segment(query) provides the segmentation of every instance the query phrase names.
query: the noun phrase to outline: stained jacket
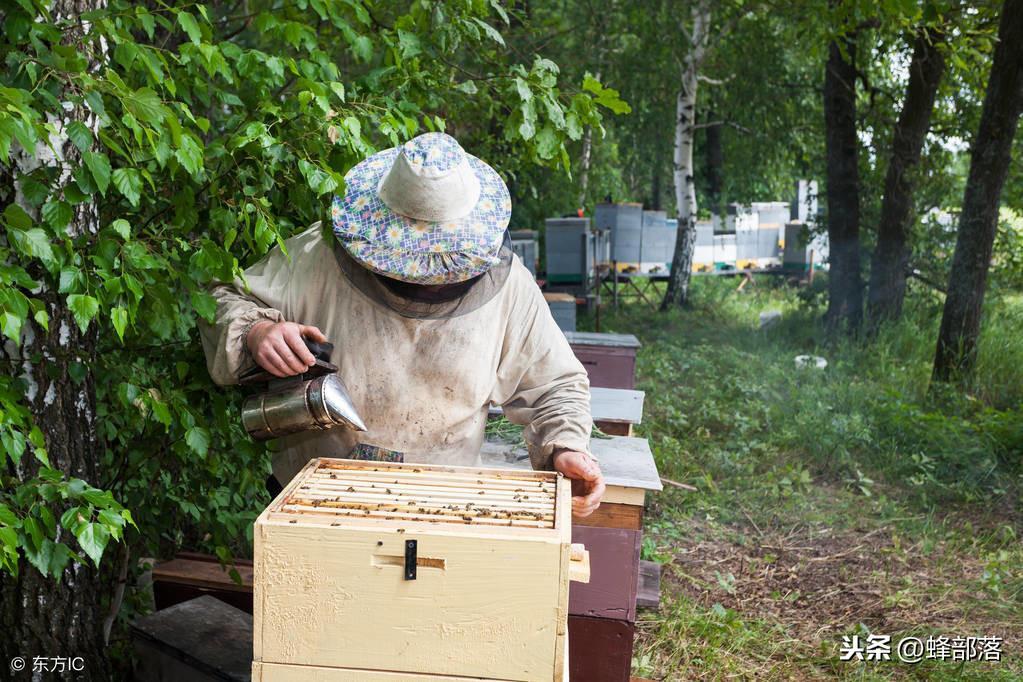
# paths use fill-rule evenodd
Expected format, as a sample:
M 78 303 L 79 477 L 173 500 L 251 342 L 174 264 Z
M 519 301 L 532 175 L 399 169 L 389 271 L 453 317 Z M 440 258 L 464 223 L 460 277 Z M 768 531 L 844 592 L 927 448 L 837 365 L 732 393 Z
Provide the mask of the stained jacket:
M 554 321 L 542 295 L 527 268 L 515 257 L 503 286 L 491 300 L 471 312 L 445 319 L 416 319 L 404 317 L 362 293 L 343 273 L 334 254 L 333 237 L 318 224 L 286 241 L 287 256 L 279 247 L 244 272 L 244 279 L 210 288 L 217 302 L 215 323 L 199 325 L 209 371 L 216 384 L 229 385 L 254 365 L 244 339 L 250 327 L 259 320 L 290 321 L 318 327 L 335 346 L 332 359 L 369 431 L 360 434 L 341 428 L 295 434 L 274 441 L 273 474 L 285 485 L 310 458 L 320 456 L 345 457 L 359 442 L 403 453 L 405 462 L 478 465 L 489 405 L 501 405 L 509 421 L 525 426 L 524 435 L 534 469 L 550 469 L 553 450 L 563 447 L 588 453 L 591 422 L 588 376 Z

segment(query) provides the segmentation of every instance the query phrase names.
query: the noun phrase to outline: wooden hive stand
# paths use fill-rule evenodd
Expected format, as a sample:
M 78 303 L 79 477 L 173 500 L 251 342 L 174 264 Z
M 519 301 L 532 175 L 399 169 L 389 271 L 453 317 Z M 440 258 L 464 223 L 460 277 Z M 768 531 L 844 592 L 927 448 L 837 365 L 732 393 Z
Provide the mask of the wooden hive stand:
M 615 437 L 591 440 L 591 451 L 599 460 L 607 486 L 604 499 L 596 512 L 589 517 L 573 519 L 572 541 L 584 544 L 590 554 L 591 574 L 589 583 L 571 585 L 569 604 L 569 662 L 572 680 L 591 682 L 629 682 L 638 597 L 642 587 L 646 587 L 645 606 L 656 604 L 656 568 L 640 561 L 643 516 L 646 492 L 661 490 L 662 486 L 647 440 L 640 438 Z M 526 451 L 515 446 L 497 443 L 484 443 L 481 454 L 486 465 L 528 470 L 530 465 Z

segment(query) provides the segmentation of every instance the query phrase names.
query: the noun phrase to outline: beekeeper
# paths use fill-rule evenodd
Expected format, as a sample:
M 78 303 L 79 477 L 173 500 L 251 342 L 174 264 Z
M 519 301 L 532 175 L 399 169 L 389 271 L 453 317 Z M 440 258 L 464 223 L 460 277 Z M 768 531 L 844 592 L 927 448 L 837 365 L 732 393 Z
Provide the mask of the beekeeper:
M 200 328 L 210 376 L 220 385 L 234 384 L 254 363 L 280 378 L 301 373 L 315 361 L 301 338 L 334 343 L 332 362 L 337 365 L 368 431 L 358 433 L 344 428 L 303 432 L 278 439 L 269 487 L 280 489 L 314 456 L 375 458 L 450 465 L 479 465 L 489 405 L 501 405 L 508 420 L 521 425 L 533 468 L 558 470 L 573 481 L 573 513 L 584 517 L 596 508 L 605 489 L 599 466 L 588 450 L 591 423 L 588 376 L 555 323 L 531 273 L 512 252 L 506 230 L 512 209 L 508 189 L 498 173 L 482 160 L 466 153 L 452 136 L 430 132 L 365 159 L 347 173 L 345 197 L 335 197 L 331 207 L 332 229 L 318 223 L 286 242 L 287 254 L 277 247 L 232 284 L 218 284 L 211 289 L 217 303 L 215 323 Z

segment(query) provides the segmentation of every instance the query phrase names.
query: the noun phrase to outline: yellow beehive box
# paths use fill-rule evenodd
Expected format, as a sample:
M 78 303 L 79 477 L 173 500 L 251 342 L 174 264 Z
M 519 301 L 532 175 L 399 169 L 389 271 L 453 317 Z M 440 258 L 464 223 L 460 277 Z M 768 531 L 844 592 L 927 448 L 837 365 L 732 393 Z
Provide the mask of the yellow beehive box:
M 253 680 L 267 682 L 318 680 L 325 682 L 367 682 L 373 680 L 564 680 L 569 581 L 588 577 L 588 554 L 571 544 L 571 491 L 567 480 L 557 473 L 388 463 L 323 458 L 312 460 L 255 521 Z

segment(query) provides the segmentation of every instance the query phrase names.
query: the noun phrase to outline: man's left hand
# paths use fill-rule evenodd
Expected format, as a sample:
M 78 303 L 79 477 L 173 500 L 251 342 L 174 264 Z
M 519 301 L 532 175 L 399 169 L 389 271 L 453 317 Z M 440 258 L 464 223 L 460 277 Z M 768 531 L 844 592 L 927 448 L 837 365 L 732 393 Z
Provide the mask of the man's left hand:
M 553 459 L 553 467 L 567 478 L 572 479 L 572 487 L 573 495 L 572 499 L 573 515 L 579 517 L 585 517 L 591 514 L 598 508 L 606 486 L 598 463 L 589 455 L 581 452 L 568 450 L 555 451 Z

